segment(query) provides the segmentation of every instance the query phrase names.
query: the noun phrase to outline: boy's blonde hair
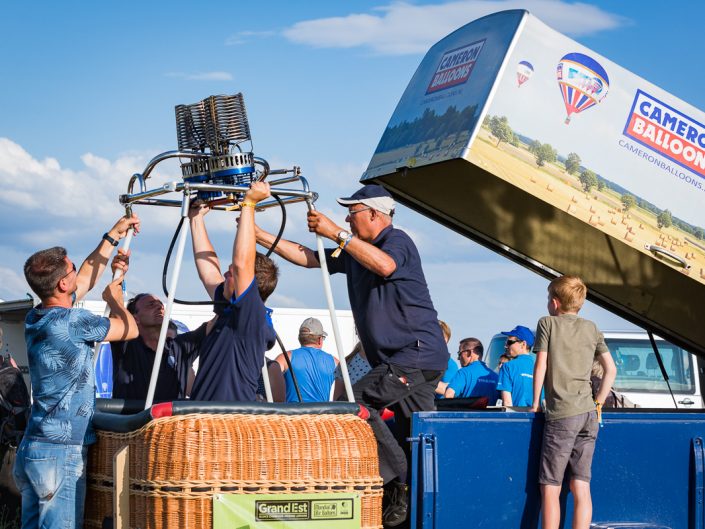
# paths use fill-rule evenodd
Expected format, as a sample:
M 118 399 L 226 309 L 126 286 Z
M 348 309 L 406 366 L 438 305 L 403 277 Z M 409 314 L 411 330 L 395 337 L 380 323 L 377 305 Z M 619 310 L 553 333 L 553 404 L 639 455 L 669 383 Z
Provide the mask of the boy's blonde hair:
M 450 341 L 451 334 L 451 330 L 448 324 L 445 322 L 439 319 L 438 322 L 442 330 L 443 335 L 446 342 L 446 343 Z
M 578 312 L 582 307 L 586 298 L 587 288 L 583 281 L 578 276 L 562 276 L 551 281 L 548 287 L 548 291 L 550 296 L 559 300 L 561 305 L 561 310 L 567 312 Z

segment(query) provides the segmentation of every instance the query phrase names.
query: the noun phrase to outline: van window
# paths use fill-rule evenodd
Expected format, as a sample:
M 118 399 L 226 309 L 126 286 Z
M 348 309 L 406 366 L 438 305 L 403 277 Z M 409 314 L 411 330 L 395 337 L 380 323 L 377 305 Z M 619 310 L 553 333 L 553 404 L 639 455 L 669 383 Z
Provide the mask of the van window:
M 614 385 L 619 391 L 634 392 L 668 392 L 668 386 L 664 380 L 655 354 L 648 339 L 621 339 L 605 338 L 606 343 L 609 348 L 617 367 L 617 377 Z M 664 341 L 657 341 L 657 345 L 667 372 L 672 391 L 680 393 L 695 393 L 694 370 L 692 355 L 679 347 Z
M 507 336 L 499 334 L 493 337 L 488 348 L 486 348 L 483 356 L 483 360 L 490 369 L 497 371 L 498 364 L 500 356 L 505 353 L 505 345 Z

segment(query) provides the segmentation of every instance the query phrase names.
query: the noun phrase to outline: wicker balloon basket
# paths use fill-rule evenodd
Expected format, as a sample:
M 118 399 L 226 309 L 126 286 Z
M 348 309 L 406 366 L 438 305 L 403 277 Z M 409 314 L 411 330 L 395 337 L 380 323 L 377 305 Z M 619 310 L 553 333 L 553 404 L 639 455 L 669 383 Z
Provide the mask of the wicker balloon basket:
M 85 526 L 92 529 L 102 528 L 103 519 L 113 515 L 113 456 L 122 446 L 129 446 L 129 483 L 130 527 L 136 529 L 206 529 L 212 527 L 212 500 L 215 493 L 260 494 L 347 492 L 361 495 L 361 528 L 381 528 L 382 481 L 379 476 L 377 447 L 373 433 L 365 421 L 353 415 L 332 414 L 304 415 L 191 414 L 155 419 L 134 432 L 122 433 L 98 431 L 98 442 L 90 450 Z

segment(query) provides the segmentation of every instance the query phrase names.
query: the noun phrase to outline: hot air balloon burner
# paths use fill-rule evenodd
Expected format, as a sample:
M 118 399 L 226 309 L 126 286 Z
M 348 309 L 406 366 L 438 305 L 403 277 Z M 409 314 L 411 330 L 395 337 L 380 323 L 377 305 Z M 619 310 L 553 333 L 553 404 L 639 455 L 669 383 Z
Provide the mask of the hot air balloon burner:
M 285 169 L 271 169 L 267 161 L 254 155 L 249 123 L 242 93 L 231 95 L 214 95 L 192 104 L 183 104 L 175 106 L 175 114 L 178 150 L 165 152 L 153 158 L 142 173 L 135 174 L 130 181 L 127 194 L 121 195 L 120 200 L 126 206 L 137 204 L 181 207 L 186 203 L 198 199 L 205 201 L 214 209 L 236 209 L 252 183 L 277 174 L 277 179 L 269 180 L 273 197 L 277 197 L 257 205 L 263 209 L 295 202 L 314 202 L 318 196 L 309 190 L 308 184 L 297 166 Z M 158 164 L 169 159 L 179 159 L 183 182 L 170 182 L 156 189 L 147 189 L 146 182 Z M 302 189 L 280 188 L 275 186 L 300 181 Z M 175 192 L 183 194 L 179 200 L 161 196 Z M 140 192 L 132 190 L 139 183 Z
M 177 105 L 175 109 L 177 134 L 179 150 L 202 154 L 205 156 L 180 163 L 184 182 L 220 185 L 248 185 L 258 178 L 255 166 L 256 160 L 252 152 L 252 144 L 243 95 L 239 93 L 234 95 L 210 96 L 195 104 Z M 200 200 L 211 201 L 224 198 L 225 194 L 220 191 L 201 191 L 197 192 Z

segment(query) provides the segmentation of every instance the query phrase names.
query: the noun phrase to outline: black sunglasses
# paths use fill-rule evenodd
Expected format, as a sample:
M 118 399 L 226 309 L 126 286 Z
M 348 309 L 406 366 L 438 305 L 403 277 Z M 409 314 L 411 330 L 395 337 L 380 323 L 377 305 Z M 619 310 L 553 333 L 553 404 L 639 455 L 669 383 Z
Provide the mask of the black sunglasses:
M 60 279 L 59 282 L 67 277 L 72 273 L 73 273 L 77 271 L 75 263 L 72 262 L 72 270 L 71 270 Z M 58 285 L 58 282 L 57 283 Z
M 506 347 L 510 347 L 512 345 L 516 343 L 522 342 L 524 340 L 514 339 L 508 339 L 505 344 Z

